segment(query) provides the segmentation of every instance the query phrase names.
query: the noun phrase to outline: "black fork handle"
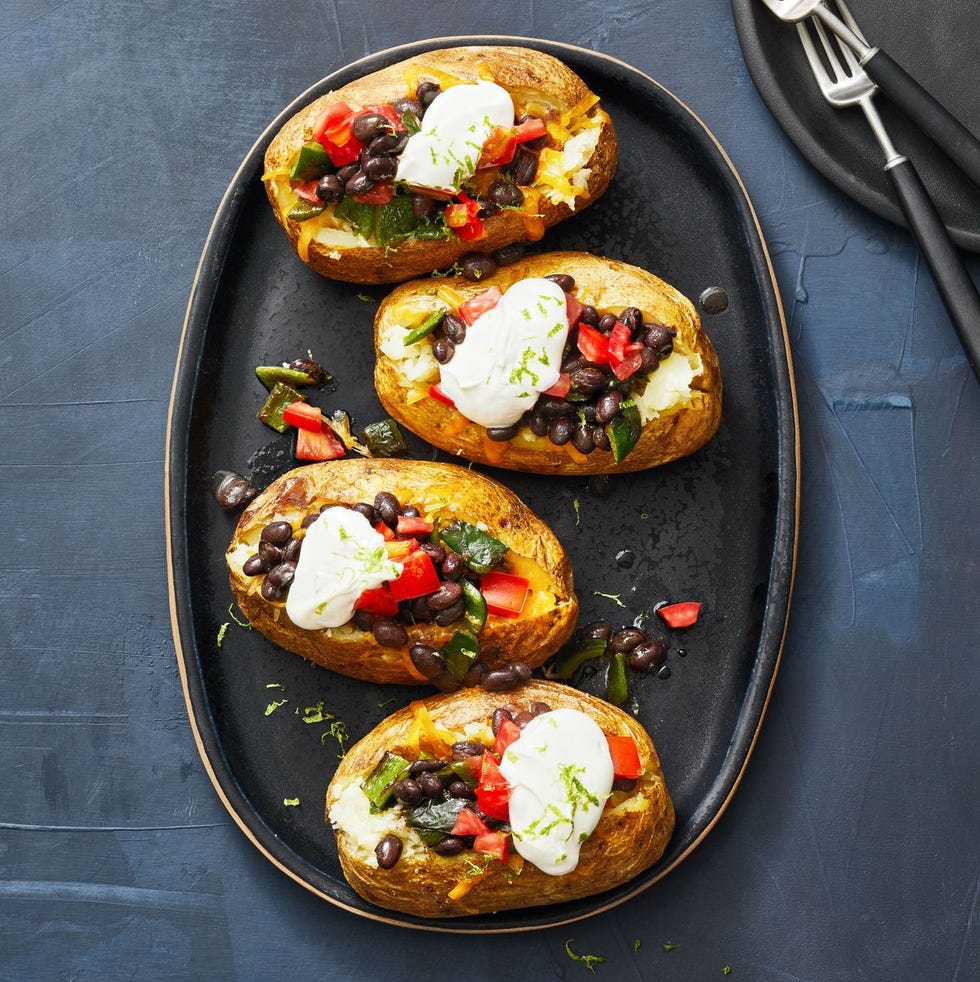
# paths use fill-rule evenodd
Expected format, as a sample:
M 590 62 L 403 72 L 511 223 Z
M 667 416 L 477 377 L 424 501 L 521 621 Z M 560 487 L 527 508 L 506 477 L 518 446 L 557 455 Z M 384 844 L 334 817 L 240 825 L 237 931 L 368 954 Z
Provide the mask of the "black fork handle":
M 980 295 L 966 268 L 961 255 L 950 239 L 942 220 L 912 164 L 904 157 L 886 169 L 897 192 L 910 228 L 924 255 L 975 376 L 980 380 Z
M 976 186 L 980 188 L 980 141 L 968 129 L 885 52 L 873 48 L 871 55 L 862 62 L 864 69 L 877 85 L 919 125 Z

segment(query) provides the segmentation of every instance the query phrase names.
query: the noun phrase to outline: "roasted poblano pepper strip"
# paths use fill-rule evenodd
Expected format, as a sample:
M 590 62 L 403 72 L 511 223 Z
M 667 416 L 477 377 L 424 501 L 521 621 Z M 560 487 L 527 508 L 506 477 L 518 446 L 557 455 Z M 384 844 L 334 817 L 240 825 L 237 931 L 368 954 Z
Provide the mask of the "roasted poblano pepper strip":
M 393 786 L 400 774 L 408 768 L 410 762 L 398 755 L 390 751 L 386 751 L 373 770 L 363 782 L 362 788 L 372 805 L 372 810 L 380 810 L 389 802 L 393 794 Z
M 585 662 L 603 656 L 608 642 L 598 638 L 588 640 L 578 647 L 570 648 L 559 653 L 555 662 L 554 673 L 557 677 L 570 680 Z
M 351 196 L 345 196 L 335 207 L 334 214 L 339 218 L 349 223 L 357 233 L 367 240 L 373 236 L 377 206 L 355 201 Z
M 638 440 L 641 429 L 640 413 L 633 400 L 625 400 L 621 405 L 621 412 L 604 428 L 609 438 L 615 462 L 620 462 L 632 451 Z
M 302 386 L 310 386 L 315 384 L 315 379 L 309 373 L 280 365 L 258 366 L 255 370 L 256 375 L 266 388 L 270 390 L 279 382 L 295 387 Z
M 417 342 L 431 333 L 439 327 L 443 320 L 446 312 L 445 308 L 441 308 L 432 312 L 416 327 L 408 332 L 403 339 L 403 346 L 409 346 Z
M 367 425 L 362 432 L 362 439 L 372 457 L 388 458 L 397 456 L 406 453 L 407 449 L 403 436 L 396 422 L 392 419 L 388 418 Z
M 485 625 L 488 614 L 488 610 L 485 598 L 475 583 L 463 576 L 459 582 L 462 588 L 466 620 L 475 634 L 479 634 Z
M 325 205 L 312 203 L 301 198 L 297 198 L 296 202 L 291 206 L 287 213 L 287 217 L 291 220 L 300 222 L 308 220 L 318 216 L 324 211 Z
M 626 668 L 626 656 L 624 652 L 618 651 L 612 655 L 607 670 L 607 701 L 617 706 L 621 706 L 629 698 L 629 687 Z
M 281 382 L 277 382 L 270 392 L 265 402 L 257 414 L 257 418 L 267 425 L 281 433 L 286 433 L 290 426 L 283 420 L 283 411 L 290 404 L 299 401 L 306 402 L 306 397 L 292 387 Z
M 313 142 L 302 146 L 290 171 L 289 178 L 293 181 L 305 182 L 320 178 L 336 169 L 328 155 L 319 143 Z
M 428 845 L 434 845 L 450 834 L 460 812 L 467 803 L 465 799 L 449 797 L 443 800 L 430 799 L 408 810 L 407 820 L 409 825 L 415 829 L 421 839 Z
M 508 546 L 480 529 L 462 520 L 457 520 L 441 530 L 440 537 L 442 543 L 461 556 L 463 560 L 473 571 L 481 574 L 488 572 L 502 560 L 509 550 Z
M 382 247 L 388 247 L 396 244 L 409 237 L 419 223 L 412 210 L 411 197 L 407 195 L 396 195 L 387 204 L 375 206 L 376 210 L 373 233 L 375 241 Z
M 479 656 L 479 643 L 473 635 L 466 631 L 456 631 L 440 651 L 448 669 L 457 680 L 461 680 Z

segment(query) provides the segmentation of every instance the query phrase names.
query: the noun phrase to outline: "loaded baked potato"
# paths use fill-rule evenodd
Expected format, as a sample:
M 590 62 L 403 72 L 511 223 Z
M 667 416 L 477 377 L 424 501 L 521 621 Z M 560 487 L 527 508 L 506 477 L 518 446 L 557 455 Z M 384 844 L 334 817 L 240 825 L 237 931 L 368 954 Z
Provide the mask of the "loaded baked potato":
M 478 46 L 431 50 L 361 78 L 319 98 L 288 121 L 267 148 L 263 180 L 272 209 L 301 258 L 324 276 L 359 283 L 396 282 L 448 267 L 469 252 L 489 253 L 511 244 L 540 240 L 545 230 L 587 206 L 604 192 L 616 169 L 617 147 L 613 124 L 585 83 L 563 63 L 531 48 Z
M 356 892 L 378 906 L 427 918 L 450 917 L 562 902 L 604 892 L 637 876 L 660 858 L 674 827 L 674 812 L 653 743 L 638 721 L 610 704 L 559 683 L 535 680 L 507 694 L 469 689 L 416 702 L 390 716 L 346 753 L 327 790 L 326 817 L 334 828 L 343 872 Z
M 241 517 L 226 555 L 232 594 L 252 625 L 278 645 L 339 673 L 375 682 L 413 684 L 428 680 L 444 691 L 479 682 L 482 673 L 523 672 L 541 664 L 570 637 L 578 610 L 569 560 L 555 536 L 511 491 L 482 475 L 454 465 L 404 460 L 348 459 L 298 468 L 277 479 L 248 505 Z
M 578 252 L 553 252 L 525 258 L 476 283 L 464 277 L 421 279 L 396 287 L 381 304 L 375 319 L 375 385 L 381 402 L 396 420 L 435 446 L 474 461 L 522 471 L 568 475 L 630 472 L 658 465 L 695 452 L 715 434 L 721 417 L 722 385 L 717 357 L 692 303 L 668 283 L 635 266 Z

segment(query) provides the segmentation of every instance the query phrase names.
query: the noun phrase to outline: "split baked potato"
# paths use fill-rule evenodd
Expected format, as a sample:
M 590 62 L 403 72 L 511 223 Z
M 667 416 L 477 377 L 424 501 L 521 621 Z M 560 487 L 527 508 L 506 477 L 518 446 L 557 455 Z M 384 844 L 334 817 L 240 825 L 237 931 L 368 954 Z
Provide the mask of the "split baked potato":
M 491 253 L 504 246 L 539 240 L 546 229 L 582 210 L 605 191 L 617 167 L 617 143 L 612 122 L 584 81 L 559 60 L 531 48 L 508 46 L 470 46 L 429 51 L 362 77 L 314 101 L 288 121 L 267 148 L 263 179 L 271 206 L 301 259 L 326 277 L 358 283 L 393 283 L 449 267 L 467 253 Z M 418 135 L 427 140 L 426 123 L 430 110 L 440 117 L 431 127 L 442 134 L 475 132 L 464 149 L 440 143 L 437 154 L 460 164 L 439 177 L 405 161 L 407 148 Z M 432 110 L 433 100 L 459 86 L 471 87 L 445 110 Z M 499 102 L 488 113 L 470 92 L 488 88 Z
M 377 906 L 426 918 L 454 917 L 563 902 L 598 894 L 631 880 L 659 860 L 673 831 L 674 813 L 654 744 L 637 720 L 606 702 L 556 682 L 533 680 L 515 691 L 493 694 L 477 687 L 421 700 L 391 715 L 346 753 L 328 787 L 325 816 L 334 828 L 342 870 L 356 893 Z M 548 724 L 568 712 L 599 739 L 590 749 L 608 755 L 608 784 L 590 784 L 593 762 L 588 742 L 556 748 L 563 730 Z M 565 872 L 546 873 L 524 855 L 533 852 L 539 831 L 553 840 Z M 545 789 L 554 778 L 564 785 L 548 815 L 551 828 L 526 819 L 551 799 Z M 591 833 L 572 832 L 571 816 L 594 794 Z M 542 797 L 518 808 L 516 774 L 527 773 Z M 424 769 L 440 778 L 444 791 L 429 786 L 420 798 L 406 778 L 422 784 Z M 526 745 L 527 772 L 515 767 L 514 753 Z M 475 787 L 469 797 L 460 797 L 456 781 Z M 566 856 L 580 848 L 576 864 Z M 555 736 L 549 751 L 547 734 Z
M 437 447 L 470 460 L 521 471 L 565 475 L 613 474 L 650 468 L 693 453 L 714 436 L 722 414 L 722 382 L 717 356 L 691 301 L 652 273 L 619 261 L 579 252 L 552 252 L 527 257 L 476 282 L 463 277 L 419 279 L 396 287 L 381 304 L 375 317 L 375 385 L 382 404 L 397 421 Z M 528 361 L 538 342 L 516 331 L 534 313 L 526 307 L 491 326 L 473 328 L 482 313 L 506 302 L 511 293 L 546 278 L 554 278 L 564 287 L 567 321 L 561 325 L 560 297 L 544 296 L 558 320 L 546 335 L 565 339 L 549 357 L 540 352 Z M 488 350 L 469 361 L 471 407 L 460 411 L 445 390 L 455 362 L 478 335 Z M 513 413 L 495 427 L 483 415 L 491 394 L 505 396 L 508 385 L 515 398 Z M 508 350 L 500 339 L 510 328 L 516 343 Z
M 570 637 L 579 611 L 569 559 L 554 534 L 513 492 L 481 474 L 451 464 L 393 459 L 385 460 L 354 458 L 298 467 L 276 480 L 250 503 L 241 516 L 226 555 L 232 594 L 252 625 L 279 646 L 344 675 L 381 683 L 419 684 L 429 681 L 445 691 L 478 681 L 481 672 L 500 670 L 517 661 L 525 671 L 541 664 Z M 340 530 L 337 551 L 315 543 L 328 543 L 328 517 L 358 526 Z M 350 600 L 333 621 L 323 621 L 335 599 L 346 588 Z M 368 589 L 349 591 L 363 571 L 377 576 Z M 343 552 L 344 542 L 353 545 L 359 528 L 358 550 Z M 335 589 L 329 577 L 339 574 L 341 586 Z

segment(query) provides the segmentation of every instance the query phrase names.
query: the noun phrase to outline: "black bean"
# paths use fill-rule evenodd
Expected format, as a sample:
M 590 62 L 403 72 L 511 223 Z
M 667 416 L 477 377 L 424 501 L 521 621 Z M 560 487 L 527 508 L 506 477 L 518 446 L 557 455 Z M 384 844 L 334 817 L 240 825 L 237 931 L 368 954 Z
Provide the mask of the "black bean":
M 402 841 L 396 835 L 389 833 L 382 838 L 375 848 L 375 852 L 378 864 L 381 869 L 388 870 L 393 868 L 399 860 L 402 850 Z
M 270 583 L 279 590 L 287 589 L 291 584 L 295 576 L 296 566 L 295 562 L 283 562 L 275 567 L 267 573 L 266 582 Z
M 634 790 L 637 783 L 636 779 L 630 778 L 615 778 L 612 785 L 612 790 L 627 792 Z
M 484 664 L 480 661 L 476 661 L 470 667 L 464 675 L 461 681 L 463 686 L 467 688 L 472 688 L 479 685 L 486 668 Z
M 392 156 L 370 156 L 364 162 L 362 166 L 363 172 L 370 178 L 375 181 L 386 180 L 395 176 L 397 168 L 397 162 Z
M 366 611 L 362 610 L 355 610 L 353 617 L 355 625 L 361 630 L 365 632 L 370 632 L 375 619 L 375 615 L 370 614 Z
M 434 565 L 439 565 L 444 559 L 446 554 L 444 547 L 438 544 L 430 542 L 421 542 L 420 549 L 428 555 L 432 561 Z
M 420 517 L 420 511 L 417 507 L 409 505 L 410 506 L 404 506 L 401 510 L 401 515 L 405 517 L 410 517 L 415 518 Z
M 389 618 L 378 618 L 372 625 L 372 633 L 380 646 L 390 648 L 399 648 L 407 644 L 409 639 L 405 627 L 397 621 Z
M 362 170 L 360 170 L 345 183 L 345 193 L 351 197 L 366 193 L 373 188 L 375 181 Z
M 406 97 L 395 100 L 391 105 L 393 109 L 400 115 L 406 113 L 410 113 L 421 119 L 424 110 L 421 103 L 417 98 Z
M 453 744 L 451 748 L 452 752 L 452 757 L 454 761 L 459 761 L 468 757 L 479 756 L 483 754 L 487 749 L 485 745 L 476 741 L 460 741 Z
M 523 243 L 513 243 L 496 250 L 492 255 L 499 266 L 507 266 L 517 261 L 523 257 L 526 251 L 525 247 Z
M 645 346 L 655 351 L 660 359 L 666 358 L 673 351 L 673 341 L 676 334 L 674 330 L 658 324 L 644 324 L 641 339 Z
M 628 307 L 622 311 L 619 317 L 620 322 L 630 329 L 631 334 L 639 330 L 643 324 L 642 312 L 637 307 Z
M 594 404 L 590 403 L 583 403 L 579 405 L 579 409 L 580 421 L 583 417 L 586 423 L 595 423 L 596 419 L 596 408 Z
M 313 524 L 314 524 L 319 517 L 319 513 L 318 513 L 305 516 L 301 523 L 301 528 L 307 529 Z
M 555 283 L 566 293 L 570 293 L 575 288 L 575 280 L 571 275 L 562 273 L 557 273 L 553 274 L 547 274 L 544 278 Z
M 631 651 L 638 645 L 650 639 L 643 632 L 635 628 L 627 628 L 619 631 L 612 635 L 609 641 L 608 648 L 609 652 L 627 652 Z
M 448 626 L 454 623 L 465 615 L 465 604 L 462 599 L 455 604 L 437 613 L 434 618 L 436 624 L 440 626 Z
M 376 516 L 374 506 L 365 502 L 358 502 L 352 506 L 352 510 L 364 516 L 372 526 L 376 524 L 378 520 Z
M 436 611 L 442 611 L 457 604 L 462 598 L 462 588 L 458 582 L 448 581 L 442 583 L 439 589 L 425 597 L 430 608 Z
M 366 144 L 371 142 L 374 138 L 392 130 L 392 123 L 383 115 L 376 113 L 365 113 L 355 118 L 351 125 L 351 131 L 356 140 Z
M 382 156 L 394 156 L 400 153 L 405 147 L 408 141 L 408 133 L 383 133 L 371 140 L 367 147 L 368 154 L 373 157 Z
M 413 215 L 417 221 L 425 221 L 432 213 L 436 205 L 435 199 L 421 194 L 413 194 L 411 197 L 411 205 Z
M 340 201 L 344 195 L 344 185 L 336 174 L 326 174 L 318 182 L 316 188 L 316 194 L 319 199 L 325 203 L 335 203 Z
M 461 274 L 467 279 L 477 281 L 493 275 L 497 268 L 496 262 L 491 256 L 483 253 L 475 252 L 463 256 L 460 261 Z
M 651 348 L 644 346 L 640 352 L 640 365 L 638 371 L 638 376 L 646 376 L 650 374 L 659 367 L 659 357 Z
M 251 577 L 264 572 L 265 568 L 261 558 L 257 553 L 247 559 L 243 564 L 242 569 L 244 575 Z
M 436 360 L 441 364 L 446 364 L 451 361 L 455 353 L 455 346 L 452 341 L 445 337 L 441 337 L 436 340 L 432 346 L 432 353 Z
M 598 330 L 604 333 L 607 333 L 612 330 L 617 321 L 616 315 L 609 313 L 606 314 L 601 316 L 598 323 Z
M 519 711 L 513 718 L 513 722 L 522 729 L 526 727 L 534 718 L 534 714 L 527 711 Z
M 327 380 L 327 373 L 319 363 L 312 358 L 306 357 L 304 358 L 298 358 L 289 363 L 288 367 L 292 370 L 304 372 L 312 378 L 315 385 L 321 385 Z
M 454 780 L 448 786 L 446 790 L 450 796 L 457 799 L 472 800 L 476 800 L 476 794 L 470 786 L 463 780 Z
M 419 804 L 422 800 L 424 796 L 423 791 L 418 781 L 411 778 L 406 778 L 397 782 L 393 788 L 393 793 L 398 800 L 407 805 L 412 806 Z
M 449 340 L 455 344 L 460 344 L 465 340 L 466 332 L 466 324 L 462 319 L 453 314 L 448 313 L 443 317 L 442 331 L 444 336 Z
M 445 693 L 457 691 L 460 687 L 460 681 L 447 669 L 443 669 L 440 673 L 430 680 L 431 684 L 437 687 L 440 691 Z
M 448 580 L 457 580 L 461 578 L 464 571 L 464 564 L 462 558 L 454 552 L 449 551 L 441 565 L 440 569 L 443 577 Z
M 571 420 L 566 417 L 561 417 L 553 420 L 549 427 L 548 436 L 549 441 L 558 446 L 566 444 L 571 440 L 573 433 L 575 427 Z
M 443 793 L 444 787 L 441 778 L 432 771 L 422 773 L 417 777 L 417 782 L 423 793 L 426 797 L 433 798 L 440 797 Z
M 256 497 L 258 490 L 247 479 L 236 473 L 228 471 L 217 471 L 211 480 L 212 493 L 222 509 L 227 510 L 237 509 L 246 505 Z
M 623 398 L 619 390 L 613 389 L 602 394 L 596 403 L 596 422 L 603 424 L 608 423 L 618 415 L 620 411 Z
M 260 541 L 258 547 L 258 555 L 263 563 L 263 567 L 267 572 L 282 561 L 282 549 L 268 541 Z
M 435 649 L 428 645 L 416 642 L 411 648 L 409 652 L 411 660 L 416 669 L 427 679 L 432 679 L 445 669 L 445 662 L 443 658 Z
M 427 771 L 438 771 L 448 766 L 449 760 L 442 758 L 430 758 L 432 759 L 419 758 L 410 764 L 408 770 L 410 775 L 417 775 Z
M 263 598 L 272 603 L 280 598 L 280 590 L 274 584 L 270 583 L 268 579 L 264 579 L 260 591 Z
M 594 367 L 581 367 L 571 373 L 571 384 L 575 390 L 585 395 L 589 395 L 599 390 L 606 384 L 607 376 L 601 369 Z
M 456 856 L 465 851 L 467 847 L 464 839 L 458 836 L 447 836 L 432 847 L 437 854 L 446 857 Z
M 441 92 L 441 86 L 436 82 L 428 80 L 423 80 L 416 86 L 416 97 L 425 110 Z
M 269 524 L 264 527 L 260 536 L 260 541 L 267 542 L 279 547 L 283 546 L 288 542 L 292 535 L 292 527 L 290 523 L 285 521 L 277 521 Z
M 360 168 L 358 163 L 352 163 L 338 169 L 336 176 L 342 185 L 346 185 L 347 181 L 351 179 L 356 174 Z
M 283 562 L 291 563 L 295 564 L 298 560 L 300 555 L 304 539 L 293 537 L 287 544 L 283 553 Z
M 542 437 L 547 434 L 550 424 L 550 420 L 542 414 L 538 412 L 533 412 L 528 418 L 528 425 L 532 432 L 538 437 Z
M 608 641 L 612 634 L 611 624 L 606 620 L 596 620 L 586 625 L 582 630 L 582 636 L 584 640 L 599 640 Z
M 583 368 L 587 366 L 586 359 L 574 350 L 569 350 L 562 361 L 561 370 L 571 375 Z
M 398 518 L 401 513 L 401 505 L 396 496 L 390 492 L 382 491 L 375 496 L 374 503 L 375 512 L 380 519 L 393 528 L 396 524 Z
M 487 193 L 490 202 L 499 207 L 516 207 L 522 205 L 524 198 L 523 193 L 515 183 L 504 178 L 498 178 L 491 183 Z
M 416 621 L 420 621 L 428 623 L 432 621 L 434 614 L 428 606 L 424 597 L 411 599 L 408 603 L 408 608 L 412 616 Z
M 592 429 L 592 436 L 596 449 L 607 451 L 611 450 L 611 443 L 608 435 L 602 425 L 596 424 Z
M 488 427 L 486 432 L 489 439 L 496 442 L 507 442 L 517 436 L 520 428 L 520 421 L 508 426 Z
M 480 684 L 484 690 L 494 692 L 508 691 L 516 687 L 520 682 L 517 672 L 509 667 L 490 670 L 484 674 Z
M 522 662 L 511 662 L 507 667 L 513 671 L 520 682 L 526 682 L 531 678 L 533 671 L 530 666 Z
M 575 427 L 571 440 L 573 445 L 578 452 L 587 455 L 594 451 L 595 447 L 595 443 L 592 434 L 592 426 L 582 426 Z
M 584 323 L 592 327 L 597 327 L 600 319 L 598 312 L 594 306 L 590 305 L 585 305 L 579 315 L 578 319 L 580 323 Z
M 565 417 L 574 415 L 576 411 L 575 405 L 557 397 L 546 396 L 539 399 L 535 406 L 535 412 L 551 419 L 558 417 Z
M 649 640 L 638 645 L 630 652 L 628 662 L 630 668 L 638 672 L 647 672 L 657 669 L 663 665 L 666 659 L 666 645 L 660 640 Z
M 553 711 L 548 703 L 541 701 L 534 701 L 529 707 L 529 711 L 536 716 Z
M 519 146 L 516 152 L 512 166 L 512 171 L 515 183 L 522 186 L 528 186 L 533 184 L 538 168 L 538 153 L 524 146 Z

